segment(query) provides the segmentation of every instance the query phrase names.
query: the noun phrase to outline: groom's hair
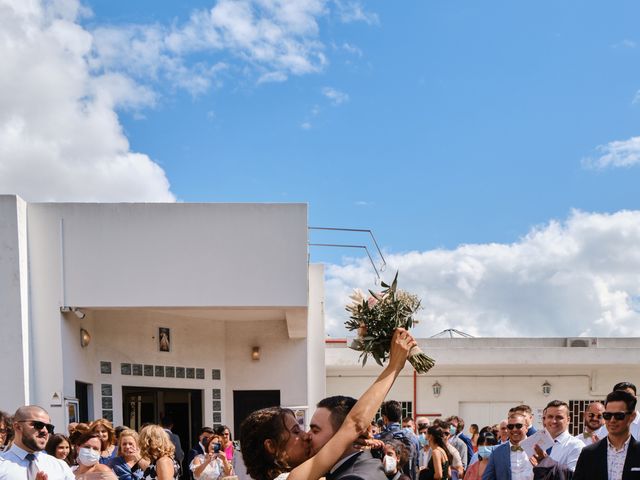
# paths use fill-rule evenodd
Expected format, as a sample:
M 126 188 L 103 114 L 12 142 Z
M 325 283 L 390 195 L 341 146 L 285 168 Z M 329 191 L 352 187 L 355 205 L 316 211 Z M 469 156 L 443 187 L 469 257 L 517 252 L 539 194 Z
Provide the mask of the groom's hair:
M 357 400 L 351 397 L 343 396 L 336 396 L 328 397 L 322 400 L 317 404 L 317 408 L 327 408 L 330 412 L 330 420 L 334 433 L 340 428 L 346 417 L 357 401 Z

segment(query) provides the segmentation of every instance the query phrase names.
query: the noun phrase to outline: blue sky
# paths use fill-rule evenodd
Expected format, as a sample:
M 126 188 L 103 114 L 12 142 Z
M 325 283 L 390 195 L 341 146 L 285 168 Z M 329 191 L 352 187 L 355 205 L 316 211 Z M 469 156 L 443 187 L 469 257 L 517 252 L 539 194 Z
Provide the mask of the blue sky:
M 258 84 L 231 71 L 218 86 L 196 95 L 167 85 L 157 85 L 162 95 L 154 108 L 120 115 L 133 150 L 145 152 L 165 169 L 174 194 L 182 201 L 301 201 L 310 203 L 310 224 L 372 228 L 382 244 L 393 251 L 456 246 L 461 243 L 514 241 L 534 225 L 565 217 L 572 208 L 604 212 L 638 208 L 639 168 L 596 170 L 583 168 L 582 158 L 597 156 L 596 147 L 614 140 L 630 138 L 640 130 L 640 105 L 632 102 L 640 87 L 640 5 L 636 2 L 448 2 L 366 2 L 361 5 L 373 20 L 341 23 L 332 4 L 316 19 L 327 62 L 322 71 L 291 76 L 285 81 Z M 212 2 L 192 2 L 188 6 L 157 2 L 93 2 L 88 2 L 95 15 L 82 22 L 88 27 L 139 23 L 182 24 L 193 9 L 211 8 Z M 214 62 L 232 58 L 232 52 L 199 53 L 192 61 Z M 336 106 L 321 93 L 327 87 L 348 95 L 348 99 Z
M 547 258 L 559 244 L 600 245 L 603 250 L 579 250 L 585 259 L 608 258 L 638 234 L 640 159 L 640 10 L 639 2 L 551 1 L 522 2 L 490 1 L 215 0 L 185 2 L 68 0 L 43 7 L 36 1 L 0 0 L 7 34 L 0 48 L 5 60 L 2 101 L 7 114 L 0 118 L 0 191 L 19 193 L 29 200 L 237 202 L 308 202 L 310 225 L 372 229 L 391 261 L 390 270 L 403 266 L 408 285 L 428 297 L 449 284 L 455 286 L 431 305 L 433 325 L 456 327 L 479 334 L 497 333 L 483 326 L 491 314 L 513 324 L 520 312 L 504 298 L 476 315 L 454 303 L 462 290 L 471 306 L 492 274 L 501 271 L 498 291 L 514 283 L 513 270 L 505 261 L 514 250 L 528 252 L 537 241 L 545 245 L 536 255 Z M 567 293 L 587 278 L 586 297 L 599 299 L 589 312 L 564 312 L 569 323 L 563 328 L 545 311 L 546 334 L 616 334 L 616 320 L 630 326 L 640 318 L 640 281 L 634 273 L 638 244 L 634 243 L 623 276 L 616 261 L 597 272 L 573 254 L 557 264 L 534 264 L 526 252 L 518 278 L 537 278 L 533 271 L 548 269 L 530 295 L 534 303 L 561 271 L 581 272 L 581 281 L 566 281 Z M 346 290 L 371 280 L 371 268 L 354 252 L 313 248 L 313 261 L 328 261 L 329 325 L 337 326 Z M 312 241 L 363 243 L 362 236 L 312 234 Z M 439 271 L 432 279 L 423 264 L 411 252 Z M 26 36 L 17 26 L 30 26 L 41 35 Z M 443 252 L 452 257 L 444 265 L 433 259 Z M 549 301 L 562 309 L 568 297 Z M 456 277 L 447 281 L 450 266 Z

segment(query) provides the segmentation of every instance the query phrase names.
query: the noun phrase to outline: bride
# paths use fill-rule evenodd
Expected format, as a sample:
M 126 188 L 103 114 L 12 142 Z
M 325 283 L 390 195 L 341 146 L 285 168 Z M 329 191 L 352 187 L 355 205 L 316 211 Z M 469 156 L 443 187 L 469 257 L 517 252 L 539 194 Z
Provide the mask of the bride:
M 360 398 L 350 412 L 337 432 L 315 456 L 309 458 L 310 446 L 307 435 L 300 427 L 292 411 L 277 407 L 263 409 L 252 413 L 241 425 L 240 440 L 243 458 L 248 474 L 255 480 L 271 480 L 285 478 L 288 471 L 288 480 L 317 480 L 324 476 L 342 456 L 345 451 L 362 435 L 366 434 L 371 421 L 404 365 L 409 351 L 417 343 L 405 329 L 399 328 L 395 331 L 391 344 L 389 362 L 377 379 Z

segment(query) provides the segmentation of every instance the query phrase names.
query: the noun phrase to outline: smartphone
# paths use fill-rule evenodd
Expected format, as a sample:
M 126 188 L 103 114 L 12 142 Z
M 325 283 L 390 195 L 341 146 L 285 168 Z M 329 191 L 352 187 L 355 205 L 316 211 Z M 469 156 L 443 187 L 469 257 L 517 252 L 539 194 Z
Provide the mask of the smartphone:
M 219 443 L 214 443 L 214 445 L 213 449 L 214 453 L 219 453 L 221 448 L 221 444 Z

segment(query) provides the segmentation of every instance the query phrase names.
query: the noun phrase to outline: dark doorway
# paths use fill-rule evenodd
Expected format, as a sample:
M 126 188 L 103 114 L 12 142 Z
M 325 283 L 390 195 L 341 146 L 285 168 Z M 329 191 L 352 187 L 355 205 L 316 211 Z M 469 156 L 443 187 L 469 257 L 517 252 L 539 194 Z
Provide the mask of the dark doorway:
M 259 409 L 276 406 L 280 406 L 280 390 L 261 390 L 239 391 L 234 390 L 233 394 L 234 398 L 234 438 L 239 437 L 240 427 L 243 420 L 251 413 Z
M 78 409 L 79 421 L 85 423 L 89 422 L 89 384 L 77 381 L 75 383 L 75 396 L 78 401 Z
M 145 387 L 122 387 L 123 395 L 123 424 L 138 431 L 143 423 L 160 423 L 163 417 L 168 416 L 172 418 L 174 426 L 172 431 L 180 437 L 181 445 L 185 455 L 196 442 L 195 436 L 203 425 L 202 410 L 202 391 L 185 389 L 161 389 Z

